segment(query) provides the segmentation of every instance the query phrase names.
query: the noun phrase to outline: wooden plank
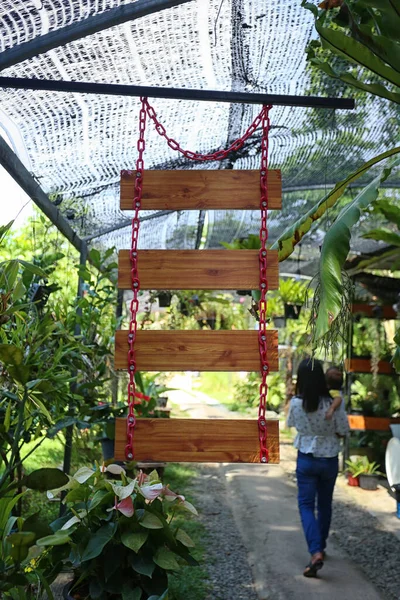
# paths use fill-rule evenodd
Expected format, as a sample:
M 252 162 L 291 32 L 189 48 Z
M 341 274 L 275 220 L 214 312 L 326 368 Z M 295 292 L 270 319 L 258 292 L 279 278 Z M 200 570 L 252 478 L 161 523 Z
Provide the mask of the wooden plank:
M 369 417 L 360 415 L 353 415 L 349 414 L 348 419 L 349 425 L 351 430 L 357 430 L 386 431 L 390 431 L 390 424 L 400 423 L 400 419 L 396 418 L 373 417 Z
M 256 210 L 260 208 L 260 175 L 258 170 L 225 170 L 149 170 L 144 172 L 143 181 L 142 210 L 216 210 L 225 209 Z M 120 200 L 120 209 L 132 211 L 136 171 L 121 171 Z M 282 203 L 282 193 L 281 172 L 277 170 L 268 170 L 269 209 L 281 209 Z
M 138 270 L 141 288 L 145 290 L 199 290 L 215 290 L 258 289 L 260 273 L 259 268 L 259 250 L 140 250 L 138 254 Z M 129 250 L 121 250 L 119 254 L 118 287 L 122 289 L 131 289 L 131 264 L 129 256 Z M 269 289 L 279 289 L 279 267 L 277 251 L 267 251 L 267 275 Z
M 224 330 L 220 331 L 194 330 L 147 330 L 138 331 L 135 344 L 136 364 L 137 371 L 246 371 L 260 371 L 260 360 L 258 338 L 258 331 L 240 331 Z M 116 331 L 115 369 L 127 369 L 128 331 L 124 330 Z M 267 336 L 268 357 L 271 372 L 279 370 L 278 359 L 278 332 L 269 330 Z
M 230 462 L 258 463 L 260 450 L 257 420 L 229 419 L 137 419 L 134 435 L 134 444 L 135 460 L 142 462 Z M 279 428 L 277 420 L 267 420 L 267 446 L 269 453 L 269 463 L 274 464 L 279 463 Z M 126 420 L 119 417 L 116 421 L 115 452 L 115 460 L 125 460 L 126 430 Z
M 354 314 L 359 314 L 363 316 L 368 318 L 387 319 L 397 319 L 397 314 L 391 305 L 378 305 L 358 303 L 352 304 L 351 312 Z
M 349 373 L 353 372 L 356 373 L 372 373 L 371 366 L 371 359 L 355 358 L 350 359 L 345 359 L 345 371 Z M 378 362 L 378 374 L 385 374 L 392 375 L 396 374 L 391 362 L 382 360 Z

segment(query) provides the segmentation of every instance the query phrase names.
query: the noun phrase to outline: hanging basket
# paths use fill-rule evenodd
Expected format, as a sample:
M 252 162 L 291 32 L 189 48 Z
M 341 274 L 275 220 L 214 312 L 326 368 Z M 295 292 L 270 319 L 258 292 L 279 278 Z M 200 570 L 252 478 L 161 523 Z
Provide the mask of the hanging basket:
M 285 319 L 291 319 L 295 320 L 299 319 L 300 312 L 302 307 L 302 304 L 298 304 L 286 303 L 288 304 L 284 304 L 284 307 Z
M 158 303 L 160 308 L 167 307 L 171 305 L 172 294 L 169 292 L 159 292 L 157 296 L 158 298 Z

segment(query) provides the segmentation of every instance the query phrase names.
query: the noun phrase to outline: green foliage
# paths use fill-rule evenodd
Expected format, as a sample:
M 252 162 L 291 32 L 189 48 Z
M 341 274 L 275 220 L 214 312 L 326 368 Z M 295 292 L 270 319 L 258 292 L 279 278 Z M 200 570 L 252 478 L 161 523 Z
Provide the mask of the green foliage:
M 376 462 L 370 462 L 366 456 L 363 456 L 355 461 L 351 460 L 345 460 L 346 464 L 347 470 L 353 477 L 357 477 L 364 474 L 369 475 L 384 475 L 379 470 L 379 464 Z
M 87 594 L 92 598 L 125 598 L 127 589 L 141 591 L 142 600 L 165 593 L 168 588 L 168 574 L 179 569 L 185 564 L 192 565 L 197 564 L 191 553 L 192 540 L 182 525 L 176 526 L 175 515 L 182 513 L 196 514 L 193 504 L 161 483 L 155 470 L 148 477 L 140 473 L 134 480 L 127 477 L 123 468 L 116 465 L 110 465 L 106 468 L 91 469 L 84 467 L 79 469 L 64 488 L 66 492 L 67 515 L 52 524 L 54 534 L 37 539 L 37 545 L 44 550 L 53 562 L 61 555 L 65 564 L 74 571 L 74 590 Z

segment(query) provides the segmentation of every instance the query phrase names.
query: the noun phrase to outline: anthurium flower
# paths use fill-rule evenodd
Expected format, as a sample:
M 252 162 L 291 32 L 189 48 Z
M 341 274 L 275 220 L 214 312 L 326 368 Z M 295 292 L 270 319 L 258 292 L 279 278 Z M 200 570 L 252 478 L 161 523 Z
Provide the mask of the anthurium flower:
M 114 507 L 107 509 L 107 513 L 113 510 L 117 510 L 127 517 L 132 517 L 134 513 L 134 509 L 133 502 L 132 498 L 130 496 L 118 502 L 118 497 L 115 497 L 115 503 Z
M 144 485 L 140 487 L 139 486 L 139 491 L 147 500 L 152 501 L 154 500 L 162 494 L 163 490 L 163 485 L 162 483 L 158 483 L 156 484 L 148 485 Z
M 103 462 L 103 465 L 99 468 L 102 473 L 108 472 L 114 475 L 119 475 L 122 473 L 126 476 L 126 472 L 124 468 L 119 465 L 115 464 L 111 464 L 106 467 Z
M 148 476 L 149 475 L 145 474 L 140 468 L 139 474 L 136 479 L 137 479 L 138 485 L 141 486 L 143 485 L 146 480 L 147 482 Z
M 123 500 L 132 494 L 134 490 L 136 485 L 136 481 L 132 480 L 129 484 L 125 486 L 118 484 L 113 483 L 110 481 L 106 483 L 112 488 L 112 489 L 115 495 L 119 497 L 120 500 Z
M 78 512 L 78 513 L 69 519 L 61 528 L 61 530 L 66 530 L 70 528 L 73 525 L 80 522 L 87 514 L 87 510 L 83 509 L 79 511 Z
M 168 501 L 173 501 L 178 498 L 179 498 L 180 501 L 185 502 L 185 497 L 182 495 L 177 494 L 171 490 L 170 490 L 168 485 L 166 486 L 165 486 L 163 490 L 165 499 Z

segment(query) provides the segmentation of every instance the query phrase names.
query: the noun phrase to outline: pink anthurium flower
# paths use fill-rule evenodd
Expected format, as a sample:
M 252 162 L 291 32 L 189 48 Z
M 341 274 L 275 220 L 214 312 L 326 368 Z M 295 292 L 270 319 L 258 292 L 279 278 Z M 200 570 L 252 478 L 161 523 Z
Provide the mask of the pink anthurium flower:
M 163 484 L 159 483 L 156 484 L 140 486 L 139 491 L 147 500 L 152 501 L 162 494 L 163 490 Z
M 118 498 L 116 495 L 115 499 L 115 503 L 114 507 L 107 509 L 107 513 L 113 510 L 118 510 L 122 514 L 127 517 L 132 517 L 134 513 L 134 509 L 132 497 L 130 496 L 118 502 Z
M 171 490 L 169 489 L 168 485 L 164 487 L 163 492 L 165 499 L 169 501 L 174 501 L 177 497 L 180 501 L 185 502 L 185 497 L 182 495 L 177 494 Z

